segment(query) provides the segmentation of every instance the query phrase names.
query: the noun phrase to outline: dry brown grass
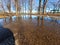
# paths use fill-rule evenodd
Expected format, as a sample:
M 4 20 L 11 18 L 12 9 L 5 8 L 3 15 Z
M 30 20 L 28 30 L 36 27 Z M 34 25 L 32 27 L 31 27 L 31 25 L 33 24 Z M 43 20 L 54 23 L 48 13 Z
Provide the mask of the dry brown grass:
M 11 23 L 8 25 L 3 26 L 9 28 L 10 28 L 13 33 L 14 33 L 16 41 L 18 38 L 19 42 L 18 40 L 19 44 L 20 45 L 60 45 L 60 25 L 57 24 L 53 22 L 50 22 L 44 21 L 44 24 L 41 20 L 41 24 L 39 25 L 37 20 L 34 21 L 32 18 L 32 20 L 30 19 L 26 20 L 22 19 L 19 19 L 18 21 Z M 33 21 L 33 22 L 32 23 L 32 21 Z M 45 24 L 46 24 L 46 25 L 45 26 Z

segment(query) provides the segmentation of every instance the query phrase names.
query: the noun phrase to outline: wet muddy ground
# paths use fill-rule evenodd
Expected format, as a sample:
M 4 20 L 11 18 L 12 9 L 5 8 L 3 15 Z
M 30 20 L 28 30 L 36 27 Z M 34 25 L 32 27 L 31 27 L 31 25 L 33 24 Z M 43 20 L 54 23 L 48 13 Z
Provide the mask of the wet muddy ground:
M 3 27 L 5 28 L 9 28 L 14 34 L 15 40 L 16 45 L 60 45 L 60 24 L 59 24 L 55 22 L 50 22 L 46 20 L 39 20 L 36 18 L 32 18 L 32 19 L 24 17 L 17 17 L 19 18 L 14 18 L 10 20 L 11 19 L 5 19 L 7 20 L 4 19 L 3 23 L 4 21 L 3 25 L 4 23 Z M 1 23 L 1 25 L 2 25 L 2 24 Z

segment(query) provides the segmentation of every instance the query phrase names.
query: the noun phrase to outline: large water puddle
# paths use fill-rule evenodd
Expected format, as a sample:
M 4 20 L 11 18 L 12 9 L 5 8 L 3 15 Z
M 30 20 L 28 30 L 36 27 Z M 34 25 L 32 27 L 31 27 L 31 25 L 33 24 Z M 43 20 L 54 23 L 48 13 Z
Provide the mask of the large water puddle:
M 4 18 L 0 18 L 0 26 L 4 25 L 5 21 L 7 22 L 5 23 L 10 23 L 10 21 L 11 19 L 13 23 L 15 20 L 16 22 L 17 17 L 16 16 L 12 16 L 12 18 L 10 19 L 10 17 Z M 60 24 L 60 19 L 58 20 L 55 19 L 47 16 L 48 17 L 44 17 L 44 21 L 52 22 L 56 22 L 54 23 Z M 30 19 L 30 16 L 28 15 L 22 15 L 19 17 L 25 20 L 26 20 Z M 35 22 L 33 21 L 38 19 L 38 16 L 36 16 L 32 15 L 31 20 L 32 18 L 32 22 Z M 42 16 L 40 16 L 40 21 L 42 18 Z

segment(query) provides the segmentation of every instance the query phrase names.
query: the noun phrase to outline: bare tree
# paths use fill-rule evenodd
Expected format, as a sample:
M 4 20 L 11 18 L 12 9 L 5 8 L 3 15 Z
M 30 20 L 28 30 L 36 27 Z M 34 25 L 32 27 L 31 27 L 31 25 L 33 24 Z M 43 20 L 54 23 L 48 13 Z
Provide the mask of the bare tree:
M 53 11 L 54 14 L 57 9 L 57 2 L 49 2 L 52 4 L 53 8 L 52 12 Z
M 20 1 L 22 2 L 22 11 L 24 14 L 24 2 L 25 4 L 24 0 Z
M 20 15 L 21 9 L 21 2 L 23 1 L 19 0 L 18 1 L 18 11 Z
M 1 6 L 3 9 L 3 14 L 5 11 L 3 4 L 3 1 L 1 0 Z
M 39 0 L 38 12 L 39 16 L 41 12 L 41 4 L 42 0 Z M 39 25 L 40 23 L 40 16 L 37 17 L 38 23 Z
M 32 12 L 32 8 L 33 0 L 29 0 L 28 4 L 29 2 L 29 8 L 30 14 L 29 12 L 30 16 L 31 17 Z
M 18 14 L 18 0 L 15 0 L 16 12 L 16 17 Z
M 26 0 L 24 4 L 25 4 L 25 15 L 26 13 L 26 2 L 27 4 Z
M 47 13 L 46 12 L 46 5 L 48 0 L 44 0 L 43 3 L 43 14 Z
M 40 13 L 41 5 L 41 1 L 43 0 L 39 0 L 38 12 L 39 15 Z
M 6 1 L 8 2 L 7 5 L 7 7 L 9 11 L 10 14 L 11 10 L 11 0 Z
M 60 12 L 60 0 L 58 0 L 57 4 L 58 2 L 58 9 Z
M 33 0 L 29 0 L 29 6 L 30 14 L 32 14 L 32 8 Z

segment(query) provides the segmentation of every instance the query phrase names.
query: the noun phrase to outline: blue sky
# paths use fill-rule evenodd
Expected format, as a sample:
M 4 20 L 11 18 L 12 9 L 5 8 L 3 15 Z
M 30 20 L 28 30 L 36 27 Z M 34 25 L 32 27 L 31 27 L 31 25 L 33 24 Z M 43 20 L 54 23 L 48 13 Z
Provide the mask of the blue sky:
M 35 8 L 38 8 L 39 0 L 34 0 L 33 6 L 31 7 L 33 7 L 33 11 L 37 12 L 35 11 L 39 10 Z M 53 6 L 49 3 L 52 2 L 57 2 L 57 0 L 48 0 L 47 7 L 48 5 L 47 10 L 49 10 L 48 7 L 51 9 L 53 9 Z M 8 0 L 1 0 L 3 1 L 4 1 L 3 4 L 5 11 L 9 11 L 8 10 L 6 6 L 7 3 L 5 2 Z M 11 6 L 11 11 L 14 11 L 14 6 L 12 1 Z M 28 2 L 26 5 L 26 9 L 28 12 Z M 0 10 L 2 10 L 2 8 L 0 6 Z M 23 6 L 22 11 L 24 8 Z M 0 0 L 0 2 L 2 1 Z M 1 4 L 3 3 L 0 3 Z

